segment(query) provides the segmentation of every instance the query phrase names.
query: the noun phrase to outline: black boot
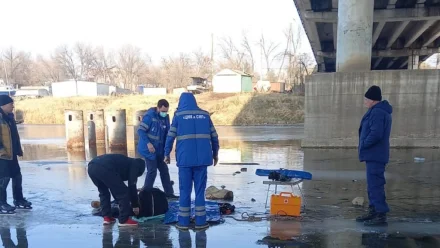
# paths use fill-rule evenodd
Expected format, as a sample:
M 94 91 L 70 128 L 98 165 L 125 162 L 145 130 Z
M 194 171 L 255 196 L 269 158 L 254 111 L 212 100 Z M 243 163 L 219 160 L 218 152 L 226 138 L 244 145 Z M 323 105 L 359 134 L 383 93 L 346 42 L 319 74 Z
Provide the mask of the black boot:
M 376 217 L 377 213 L 375 211 L 374 207 L 369 206 L 371 207 L 369 207 L 369 212 L 367 214 L 357 217 L 356 220 L 358 222 L 363 222 L 374 219 Z
M 15 210 L 16 208 L 11 206 L 5 202 L 1 202 L 3 203 L 0 203 L 0 214 L 15 214 Z
M 387 225 L 387 218 L 386 214 L 382 213 L 377 213 L 375 217 L 373 219 L 365 221 L 364 224 L 366 226 L 380 226 Z
M 18 209 L 32 209 L 32 203 L 28 201 L 24 198 L 20 199 L 22 200 L 14 200 L 14 204 L 17 210 Z
M 180 197 L 173 194 L 167 194 L 166 196 L 168 200 L 173 200 L 180 199 L 178 198 Z

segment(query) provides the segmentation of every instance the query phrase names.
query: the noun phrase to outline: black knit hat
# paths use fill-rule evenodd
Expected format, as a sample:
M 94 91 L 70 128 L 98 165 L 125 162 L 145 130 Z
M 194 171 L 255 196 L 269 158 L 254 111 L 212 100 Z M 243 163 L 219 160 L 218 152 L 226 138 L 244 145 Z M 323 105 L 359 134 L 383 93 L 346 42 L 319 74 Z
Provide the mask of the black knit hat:
M 365 94 L 365 97 L 371 100 L 376 101 L 381 101 L 382 99 L 381 90 L 379 86 L 374 85 L 372 86 L 371 86 Z
M 0 106 L 3 106 L 13 102 L 13 100 L 10 96 L 6 95 L 0 95 Z

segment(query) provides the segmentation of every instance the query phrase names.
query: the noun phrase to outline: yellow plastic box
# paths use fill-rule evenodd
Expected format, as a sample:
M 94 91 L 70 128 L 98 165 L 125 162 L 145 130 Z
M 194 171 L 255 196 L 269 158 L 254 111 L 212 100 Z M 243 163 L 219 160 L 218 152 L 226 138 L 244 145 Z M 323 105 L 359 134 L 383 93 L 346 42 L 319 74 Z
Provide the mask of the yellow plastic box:
M 270 215 L 291 216 L 296 216 L 296 217 L 300 216 L 301 206 L 301 197 L 293 195 L 292 193 L 288 192 L 282 192 L 278 195 L 274 193 L 271 197 Z

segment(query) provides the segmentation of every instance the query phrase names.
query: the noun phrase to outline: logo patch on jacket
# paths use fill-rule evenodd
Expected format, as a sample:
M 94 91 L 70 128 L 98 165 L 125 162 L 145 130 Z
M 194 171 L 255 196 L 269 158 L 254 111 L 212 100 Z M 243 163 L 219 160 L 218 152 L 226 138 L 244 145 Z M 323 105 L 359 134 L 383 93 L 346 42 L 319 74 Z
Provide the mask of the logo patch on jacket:
M 204 115 L 184 115 L 183 118 L 184 120 L 193 119 L 206 119 L 206 116 Z

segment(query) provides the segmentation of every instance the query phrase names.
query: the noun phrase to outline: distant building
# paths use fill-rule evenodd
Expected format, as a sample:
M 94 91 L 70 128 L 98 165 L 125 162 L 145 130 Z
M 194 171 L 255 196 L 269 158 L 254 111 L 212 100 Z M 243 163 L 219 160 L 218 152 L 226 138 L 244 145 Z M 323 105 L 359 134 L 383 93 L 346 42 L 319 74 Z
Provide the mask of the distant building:
M 19 89 L 21 90 L 17 90 L 15 94 L 15 97 L 24 97 L 35 98 L 51 96 L 48 90 L 44 89 Z
M 124 89 L 106 84 L 86 81 L 65 81 L 63 82 L 58 82 L 52 83 L 52 93 L 53 97 L 61 97 L 84 96 L 107 96 L 117 94 L 128 94 L 132 92 L 130 90 Z
M 187 91 L 193 93 L 193 94 L 197 94 L 209 91 L 210 85 L 207 79 L 208 78 L 198 77 L 191 77 L 192 81 L 190 85 L 187 86 Z
M 228 69 L 224 69 L 218 73 L 213 77 L 213 92 L 218 93 L 230 93 L 249 92 L 253 92 L 252 76 L 249 74 L 240 71 Z
M 143 95 L 167 95 L 167 89 L 165 88 L 143 88 Z
M 172 92 L 174 95 L 178 95 L 180 96 L 183 92 L 187 92 L 189 91 L 185 88 L 174 88 L 172 91 Z

